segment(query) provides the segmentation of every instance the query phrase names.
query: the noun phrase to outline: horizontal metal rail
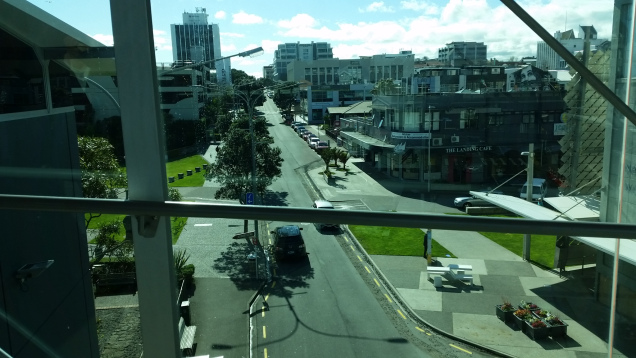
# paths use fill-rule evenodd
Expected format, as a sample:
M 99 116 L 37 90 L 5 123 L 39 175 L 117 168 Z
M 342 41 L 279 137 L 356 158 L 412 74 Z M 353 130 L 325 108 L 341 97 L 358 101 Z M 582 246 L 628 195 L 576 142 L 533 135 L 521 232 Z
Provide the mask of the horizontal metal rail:
M 117 214 L 157 216 L 222 218 L 248 220 L 261 220 L 291 222 L 325 222 L 341 224 L 440 229 L 464 231 L 477 231 L 565 236 L 583 236 L 588 237 L 636 239 L 636 225 L 615 223 L 539 220 L 506 218 L 476 217 L 452 215 L 339 210 L 334 211 L 309 208 L 239 205 L 214 203 L 130 201 L 118 200 L 0 194 L 0 209 L 83 213 L 87 212 Z

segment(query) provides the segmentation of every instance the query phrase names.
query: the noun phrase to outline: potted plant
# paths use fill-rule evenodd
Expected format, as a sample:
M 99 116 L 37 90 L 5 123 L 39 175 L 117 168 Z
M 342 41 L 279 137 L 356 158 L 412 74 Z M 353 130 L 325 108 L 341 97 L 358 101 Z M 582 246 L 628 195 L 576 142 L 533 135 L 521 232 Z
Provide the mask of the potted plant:
M 523 309 L 519 309 L 515 311 L 514 310 L 513 316 L 515 317 L 515 321 L 519 329 L 524 333 L 526 328 L 525 321 L 531 318 L 531 315 L 529 310 Z
M 513 319 L 513 314 L 515 310 L 513 306 L 509 301 L 506 300 L 505 299 L 501 305 L 496 305 L 496 314 L 498 318 L 502 321 L 506 323 L 511 322 L 513 322 L 514 318 Z
M 553 338 L 565 336 L 567 335 L 567 329 L 568 325 L 561 320 L 558 316 L 554 315 L 549 315 L 545 320 L 548 325 L 548 334 Z
M 535 318 L 536 319 L 531 319 L 525 322 L 526 326 L 526 330 L 525 331 L 526 335 L 534 340 L 546 338 L 548 335 L 548 328 L 547 324 L 543 321 Z
M 527 302 L 523 300 L 522 300 L 519 306 L 520 309 L 525 309 L 531 311 L 539 310 L 540 309 L 537 305 L 532 303 L 533 302 Z
M 539 310 L 532 311 L 532 314 L 536 317 L 540 319 L 544 319 L 551 315 L 549 311 L 539 309 Z

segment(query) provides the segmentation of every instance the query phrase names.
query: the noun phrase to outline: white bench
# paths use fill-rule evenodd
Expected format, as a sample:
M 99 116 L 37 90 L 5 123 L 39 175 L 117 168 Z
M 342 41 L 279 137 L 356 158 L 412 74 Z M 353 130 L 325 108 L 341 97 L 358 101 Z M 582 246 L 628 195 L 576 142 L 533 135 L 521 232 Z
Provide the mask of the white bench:
M 466 271 L 472 271 L 472 265 L 452 264 L 450 264 L 447 266 L 453 270 L 457 270 L 456 271 L 455 273 L 458 275 L 464 275 Z
M 193 353 L 192 348 L 194 343 L 194 339 L 196 330 L 196 326 L 185 326 L 185 322 L 182 316 L 179 321 L 180 350 L 185 351 L 186 356 L 191 356 Z
M 432 266 L 428 266 L 427 269 L 427 279 L 430 280 L 432 274 L 435 275 L 443 275 L 447 273 L 450 273 L 451 271 L 450 267 L 442 267 Z
M 455 280 L 462 281 L 469 281 L 470 285 L 473 285 L 473 277 L 472 275 L 458 274 L 453 274 L 451 271 L 451 275 Z

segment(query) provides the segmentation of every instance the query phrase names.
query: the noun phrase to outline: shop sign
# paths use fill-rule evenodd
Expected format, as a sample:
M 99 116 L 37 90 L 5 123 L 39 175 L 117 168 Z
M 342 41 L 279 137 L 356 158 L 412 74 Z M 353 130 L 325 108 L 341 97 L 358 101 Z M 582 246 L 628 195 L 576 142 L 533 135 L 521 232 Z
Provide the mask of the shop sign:
M 412 139 L 428 139 L 430 135 L 430 133 L 412 133 L 396 132 L 392 132 L 391 134 L 391 138 L 394 139 L 401 139 L 405 140 Z
M 475 152 L 481 152 L 490 151 L 492 150 L 492 146 L 467 146 L 465 147 L 460 147 L 448 148 L 446 149 L 446 153 L 456 153 Z
M 554 126 L 553 135 L 559 135 L 561 136 L 566 135 L 567 131 L 567 124 L 565 123 L 555 123 Z

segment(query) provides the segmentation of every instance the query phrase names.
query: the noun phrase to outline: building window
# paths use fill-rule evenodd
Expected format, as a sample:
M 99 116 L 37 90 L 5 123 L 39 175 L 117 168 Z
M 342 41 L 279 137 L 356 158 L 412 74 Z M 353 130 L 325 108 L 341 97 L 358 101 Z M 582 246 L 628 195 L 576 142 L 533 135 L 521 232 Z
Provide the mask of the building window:
M 493 68 L 491 73 L 494 74 L 500 74 L 500 68 Z

